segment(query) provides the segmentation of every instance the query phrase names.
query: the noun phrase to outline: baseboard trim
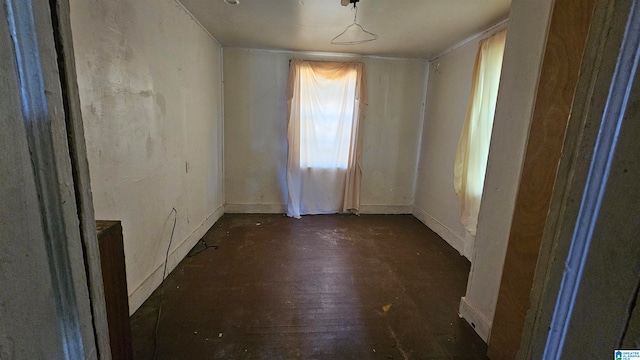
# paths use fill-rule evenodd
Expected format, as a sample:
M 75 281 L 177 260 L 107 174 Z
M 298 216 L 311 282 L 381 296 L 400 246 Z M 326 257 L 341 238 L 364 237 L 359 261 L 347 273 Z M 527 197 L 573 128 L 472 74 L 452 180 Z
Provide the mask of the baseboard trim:
M 224 205 L 224 213 L 248 213 L 281 214 L 286 213 L 286 204 L 230 204 L 228 203 Z
M 440 222 L 420 208 L 414 206 L 412 214 L 419 220 L 436 233 L 448 243 L 462 255 L 466 257 L 470 260 L 470 251 L 468 251 L 468 246 L 465 247 L 466 241 Z
M 466 297 L 462 297 L 461 300 L 459 310 L 459 316 L 464 319 L 473 327 L 476 332 L 486 343 L 488 342 L 491 326 L 491 322 L 472 304 L 468 301 Z
M 360 214 L 411 214 L 412 210 L 412 206 L 408 205 L 361 205 L 359 210 Z
M 225 204 L 225 213 L 272 213 L 281 214 L 287 212 L 287 204 Z M 412 206 L 406 205 L 360 205 L 360 214 L 412 214 Z
M 224 213 L 224 206 L 220 205 L 215 211 L 170 253 L 167 262 L 167 275 L 182 261 L 193 247 L 206 233 Z M 164 260 L 129 296 L 129 311 L 131 316 L 135 312 L 162 282 L 164 267 Z

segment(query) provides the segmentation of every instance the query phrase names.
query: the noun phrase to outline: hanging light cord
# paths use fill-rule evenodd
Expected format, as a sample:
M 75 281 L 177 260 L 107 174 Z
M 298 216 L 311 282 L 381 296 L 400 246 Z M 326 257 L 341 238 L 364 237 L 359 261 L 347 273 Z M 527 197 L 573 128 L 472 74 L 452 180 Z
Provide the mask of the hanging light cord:
M 352 25 L 357 23 L 357 19 L 358 9 L 356 5 L 356 3 L 354 3 L 353 7 L 355 10 L 354 19 Z

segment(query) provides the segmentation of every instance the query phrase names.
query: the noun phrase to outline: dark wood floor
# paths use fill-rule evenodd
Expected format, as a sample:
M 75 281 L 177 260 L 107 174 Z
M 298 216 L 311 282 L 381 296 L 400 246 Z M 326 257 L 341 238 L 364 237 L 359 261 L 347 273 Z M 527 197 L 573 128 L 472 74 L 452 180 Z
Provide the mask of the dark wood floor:
M 298 220 L 279 215 L 226 215 L 222 217 L 203 239 L 210 245 L 219 245 L 219 249 L 209 249 L 182 261 L 165 281 L 162 290 L 157 290 L 131 318 L 135 359 L 152 359 L 157 345 L 157 359 L 485 359 L 486 346 L 469 325 L 457 315 L 459 300 L 464 295 L 470 263 L 411 215 L 334 215 L 306 216 Z M 161 308 L 156 341 L 155 330 L 160 304 Z

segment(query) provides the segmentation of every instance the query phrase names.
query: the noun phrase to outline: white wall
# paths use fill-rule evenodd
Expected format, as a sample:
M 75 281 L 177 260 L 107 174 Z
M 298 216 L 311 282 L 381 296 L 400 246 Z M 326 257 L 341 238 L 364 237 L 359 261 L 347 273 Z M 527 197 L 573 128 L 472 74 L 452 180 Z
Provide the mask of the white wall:
M 296 53 L 224 48 L 225 120 L 225 179 L 226 199 L 225 212 L 284 212 L 286 208 L 287 108 L 285 95 L 289 60 L 294 57 L 316 60 L 349 61 L 363 61 L 367 75 L 369 102 L 363 127 L 364 134 L 363 175 L 361 194 L 361 213 L 410 213 L 412 208 L 415 171 L 423 113 L 423 108 L 427 63 L 422 60 L 388 59 L 331 55 L 323 56 Z
M 177 209 L 177 222 L 170 249 L 169 270 L 173 268 L 223 212 L 223 152 L 222 51 L 218 43 L 206 33 L 178 3 L 171 0 L 131 0 L 95 1 L 71 0 L 72 26 L 79 84 L 96 218 L 122 220 L 131 313 L 136 310 L 161 281 L 165 255 L 170 239 L 174 216 L 171 208 Z
M 458 141 L 465 118 L 471 89 L 472 73 L 479 41 L 479 37 L 433 60 L 430 64 L 424 121 L 417 176 L 414 207 L 413 214 L 424 223 L 437 233 L 459 252 L 470 258 L 473 244 L 473 238 L 460 223 L 460 203 L 453 187 L 454 165 Z
M 288 74 L 288 58 L 286 54 L 254 50 L 244 50 L 224 48 L 225 131 L 225 212 L 283 212 L 286 196 L 286 175 L 287 147 L 286 139 L 287 121 L 286 87 Z
M 471 83 L 471 76 L 479 39 L 471 41 L 432 61 L 430 67 L 425 115 L 417 177 L 414 210 L 413 214 L 440 235 L 462 254 L 471 259 L 472 264 L 466 295 L 461 301 L 460 313 L 475 329 L 484 340 L 488 339 L 496 304 L 502 273 L 503 264 L 531 117 L 548 23 L 551 1 L 513 0 L 511 7 L 510 22 L 503 66 L 501 84 L 494 123 L 483 196 L 479 217 L 477 235 L 475 239 L 461 226 L 459 218 L 459 201 L 453 188 L 453 168 L 458 140 L 468 105 Z
M 484 340 L 488 339 L 496 305 L 517 190 L 531 118 L 550 14 L 552 0 L 513 0 L 512 5 L 500 86 L 498 97 L 479 219 L 466 295 L 461 299 L 460 312 L 465 319 L 474 325 L 475 329 Z

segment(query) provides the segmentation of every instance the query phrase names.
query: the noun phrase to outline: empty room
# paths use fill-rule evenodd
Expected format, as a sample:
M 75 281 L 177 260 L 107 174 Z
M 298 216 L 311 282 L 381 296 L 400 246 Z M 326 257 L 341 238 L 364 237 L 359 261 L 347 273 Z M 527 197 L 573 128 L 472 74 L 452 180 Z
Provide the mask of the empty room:
M 640 6 L 638 0 L 452 0 L 54 0 L 43 2 L 5 0 L 1 31 L 4 117 L 21 122 L 3 121 L 2 196 L 5 201 L 3 226 L 0 278 L 9 290 L 0 295 L 0 359 L 476 359 L 601 358 L 640 347 L 639 250 L 633 239 L 637 230 L 637 126 L 628 125 L 638 110 L 637 76 Z M 609 272 L 612 259 L 627 266 Z

